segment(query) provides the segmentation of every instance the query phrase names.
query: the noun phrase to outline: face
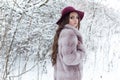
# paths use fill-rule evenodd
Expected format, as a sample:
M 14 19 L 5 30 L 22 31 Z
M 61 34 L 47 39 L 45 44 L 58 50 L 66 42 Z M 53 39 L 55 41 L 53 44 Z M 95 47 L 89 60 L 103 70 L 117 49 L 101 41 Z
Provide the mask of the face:
M 78 25 L 79 17 L 77 13 L 78 12 L 71 12 L 69 16 L 69 24 L 76 28 L 78 28 Z

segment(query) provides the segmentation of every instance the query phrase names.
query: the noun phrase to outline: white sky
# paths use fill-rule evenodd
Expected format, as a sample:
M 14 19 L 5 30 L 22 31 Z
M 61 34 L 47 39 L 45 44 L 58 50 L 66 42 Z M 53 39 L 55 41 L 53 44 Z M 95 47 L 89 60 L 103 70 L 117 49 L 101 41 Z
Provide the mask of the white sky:
M 120 0 L 103 0 L 103 2 L 102 0 L 103 4 L 107 5 L 108 7 L 113 8 L 116 10 L 119 10 L 120 12 Z M 105 1 L 106 1 L 106 2 L 105 3 Z
M 120 0 L 86 0 L 89 1 L 94 2 L 101 3 L 108 7 L 108 8 L 112 8 L 116 10 L 120 11 Z

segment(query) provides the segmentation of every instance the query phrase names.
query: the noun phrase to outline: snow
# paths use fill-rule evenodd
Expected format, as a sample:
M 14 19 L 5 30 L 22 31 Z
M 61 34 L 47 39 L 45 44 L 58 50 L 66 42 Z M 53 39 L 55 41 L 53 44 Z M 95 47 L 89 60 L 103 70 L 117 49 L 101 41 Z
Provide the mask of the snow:
M 1 0 L 0 3 L 0 58 L 0 80 L 3 80 L 3 78 L 7 78 L 4 80 L 54 80 L 53 75 L 54 77 L 54 70 L 52 64 L 51 66 L 50 58 L 51 46 L 57 25 L 55 24 L 56 22 L 59 18 L 61 9 L 65 7 L 66 6 L 71 5 L 80 10 L 84 11 L 85 13 L 84 19 L 82 20 L 81 24 L 81 28 L 80 30 L 83 36 L 87 56 L 83 66 L 84 66 L 83 71 L 83 79 L 81 80 L 120 80 L 120 48 L 120 21 L 119 23 L 120 17 L 120 7 L 119 5 L 120 1 L 118 0 L 49 0 L 44 6 L 40 7 L 39 7 L 43 2 L 43 0 Z M 13 1 L 17 1 L 16 5 Z

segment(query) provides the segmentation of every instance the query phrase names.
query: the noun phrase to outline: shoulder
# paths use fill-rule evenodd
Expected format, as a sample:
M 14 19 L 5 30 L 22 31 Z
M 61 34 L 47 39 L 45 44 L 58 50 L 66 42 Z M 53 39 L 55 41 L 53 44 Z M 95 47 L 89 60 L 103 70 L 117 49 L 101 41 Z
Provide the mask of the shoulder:
M 60 34 L 60 36 L 67 36 L 65 37 L 70 36 L 75 36 L 75 34 L 73 30 L 65 28 L 65 29 L 62 30 Z

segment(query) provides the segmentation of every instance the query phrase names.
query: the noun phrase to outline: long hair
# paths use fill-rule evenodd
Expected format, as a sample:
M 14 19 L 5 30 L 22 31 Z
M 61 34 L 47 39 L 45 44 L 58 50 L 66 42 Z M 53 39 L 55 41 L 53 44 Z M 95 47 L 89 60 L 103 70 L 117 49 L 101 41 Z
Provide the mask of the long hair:
M 56 64 L 57 55 L 58 51 L 58 41 L 61 30 L 63 29 L 65 25 L 69 23 L 69 17 L 70 13 L 67 14 L 63 17 L 62 22 L 58 23 L 58 27 L 56 31 L 56 34 L 55 34 L 53 43 L 52 48 L 52 56 L 51 57 L 52 65 Z M 80 27 L 80 18 L 78 21 L 78 30 Z

